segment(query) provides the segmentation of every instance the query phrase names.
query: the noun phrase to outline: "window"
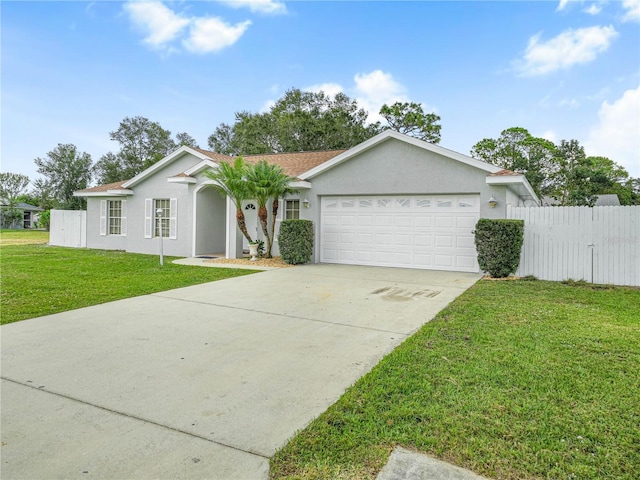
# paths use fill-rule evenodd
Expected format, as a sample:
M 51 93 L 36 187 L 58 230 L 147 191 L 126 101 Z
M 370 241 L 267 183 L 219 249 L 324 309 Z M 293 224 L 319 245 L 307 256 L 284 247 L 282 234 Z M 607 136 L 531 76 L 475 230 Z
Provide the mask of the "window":
M 176 198 L 164 199 L 158 199 L 146 198 L 144 210 L 144 238 L 160 237 L 161 232 L 163 237 L 167 237 L 174 240 L 177 239 L 178 231 L 178 201 Z M 156 210 L 160 210 L 159 214 Z
M 418 199 L 416 202 L 416 206 L 422 208 L 427 208 L 431 206 L 431 201 L 428 199 Z
M 379 208 L 383 208 L 391 206 L 391 199 L 385 198 L 381 199 L 378 199 L 377 204 L 377 205 Z
M 372 208 L 373 206 L 373 201 L 370 199 L 364 199 L 359 201 L 359 207 L 362 208 Z
M 122 233 L 122 200 L 109 200 L 108 203 L 108 235 L 121 235 Z
M 161 236 L 164 237 L 169 237 L 170 206 L 170 199 L 155 199 L 154 204 L 153 211 L 155 220 L 154 223 L 154 236 L 157 237 Z M 158 212 L 159 209 L 162 212 Z M 159 233 L 162 232 L 162 235 Z
M 99 208 L 100 216 L 99 230 L 101 236 L 111 235 L 118 236 L 126 236 L 127 232 L 127 200 L 106 200 L 100 200 Z
M 410 208 L 411 206 L 411 200 L 407 198 L 399 198 L 395 201 L 397 202 L 397 206 L 401 208 Z
M 290 219 L 300 219 L 300 200 L 285 200 L 285 219 L 289 220 Z

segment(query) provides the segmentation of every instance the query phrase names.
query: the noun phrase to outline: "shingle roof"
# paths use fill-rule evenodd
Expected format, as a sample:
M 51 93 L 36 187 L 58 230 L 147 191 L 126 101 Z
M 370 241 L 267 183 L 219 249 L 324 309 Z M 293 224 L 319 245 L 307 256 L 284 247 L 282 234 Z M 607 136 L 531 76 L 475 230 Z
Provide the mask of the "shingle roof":
M 346 151 L 347 150 L 333 150 L 325 151 L 305 152 L 287 153 L 271 154 L 251 155 L 243 157 L 247 163 L 254 164 L 263 159 L 272 164 L 276 164 L 282 167 L 285 174 L 291 177 L 297 177 L 301 174 L 337 156 Z
M 123 184 L 129 180 L 124 180 L 122 181 L 112 183 L 89 188 L 78 191 L 81 192 L 105 192 L 109 190 L 114 190 L 121 189 Z
M 506 169 L 504 169 L 497 172 L 489 174 L 489 176 L 518 176 L 522 175 L 522 174 Z
M 285 174 L 291 177 L 297 177 L 301 174 L 337 156 L 346 151 L 344 148 L 340 150 L 336 150 L 305 152 L 283 153 L 248 155 L 241 156 L 247 164 L 254 164 L 261 160 L 265 160 L 271 164 L 276 164 L 282 167 Z M 200 149 L 194 149 L 217 162 L 233 162 L 237 157 L 224 155 Z

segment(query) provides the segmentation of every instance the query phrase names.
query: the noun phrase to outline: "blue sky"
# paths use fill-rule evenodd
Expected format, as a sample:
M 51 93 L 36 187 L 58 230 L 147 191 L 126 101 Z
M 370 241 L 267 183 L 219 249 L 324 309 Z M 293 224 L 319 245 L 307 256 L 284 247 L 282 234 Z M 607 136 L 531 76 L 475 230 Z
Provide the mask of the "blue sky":
M 118 2 L 4 1 L 0 3 L 2 28 L 1 77 L 1 169 L 37 177 L 34 158 L 43 157 L 59 143 L 73 143 L 97 160 L 105 153 L 119 148 L 108 136 L 125 116 L 141 115 L 157 122 L 174 133 L 185 130 L 207 149 L 207 138 L 221 122 L 233 123 L 235 111 L 263 111 L 290 87 L 341 91 L 358 100 L 374 121 L 381 105 L 399 100 L 419 102 L 442 117 L 442 146 L 467 154 L 475 143 L 486 137 L 498 137 L 502 130 L 516 125 L 557 142 L 563 139 L 578 139 L 588 153 L 607 156 L 626 168 L 632 176 L 640 177 L 640 0 L 605 1 L 395 2 L 322 2 L 259 0 L 226 1 Z

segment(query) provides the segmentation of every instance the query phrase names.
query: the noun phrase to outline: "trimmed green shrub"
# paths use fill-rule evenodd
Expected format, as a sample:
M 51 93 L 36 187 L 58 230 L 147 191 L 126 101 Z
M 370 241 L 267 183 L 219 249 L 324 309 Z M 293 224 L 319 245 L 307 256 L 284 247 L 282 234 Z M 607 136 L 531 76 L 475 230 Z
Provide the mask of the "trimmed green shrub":
M 309 262 L 313 253 L 314 235 L 313 222 L 309 220 L 297 219 L 292 219 L 283 221 L 280 227 L 278 236 L 279 248 L 281 257 L 286 263 L 293 264 L 303 264 Z
M 484 219 L 479 220 L 474 231 L 476 248 L 478 255 L 478 262 L 482 270 L 488 272 L 493 278 L 504 278 L 515 272 L 519 266 L 521 249 L 523 244 L 524 220 L 508 219 Z

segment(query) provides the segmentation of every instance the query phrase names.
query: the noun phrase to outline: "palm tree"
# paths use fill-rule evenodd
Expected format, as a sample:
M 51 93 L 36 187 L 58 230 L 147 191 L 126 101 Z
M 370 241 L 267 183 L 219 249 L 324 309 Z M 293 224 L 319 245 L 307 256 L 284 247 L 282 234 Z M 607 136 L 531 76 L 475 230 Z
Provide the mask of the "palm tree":
M 292 179 L 286 175 L 281 167 L 274 164 L 269 164 L 266 160 L 262 160 L 247 169 L 247 178 L 251 192 L 251 196 L 255 199 L 258 204 L 258 216 L 262 230 L 267 242 L 266 257 L 271 258 L 271 253 L 274 235 L 276 217 L 278 209 L 278 198 L 296 191 L 289 187 L 289 183 Z M 273 199 L 272 212 L 273 214 L 271 226 L 269 230 L 267 204 L 269 199 Z
M 212 186 L 224 197 L 229 197 L 233 202 L 236 207 L 236 218 L 238 227 L 249 243 L 253 243 L 253 241 L 248 233 L 244 214 L 242 206 L 242 201 L 251 198 L 251 190 L 247 181 L 247 174 L 249 170 L 242 157 L 238 157 L 233 164 L 221 162 L 215 170 L 206 170 L 203 174 L 215 182 Z

